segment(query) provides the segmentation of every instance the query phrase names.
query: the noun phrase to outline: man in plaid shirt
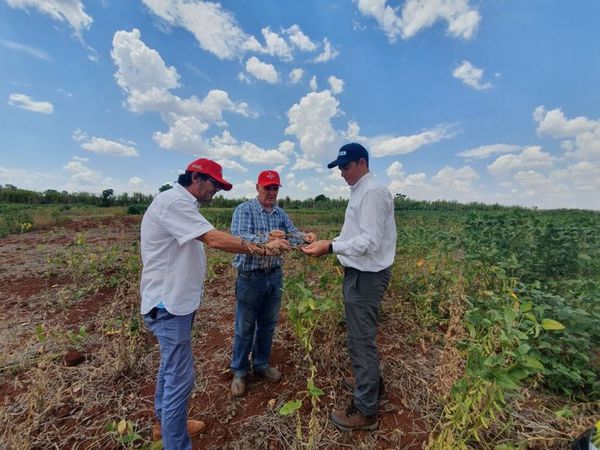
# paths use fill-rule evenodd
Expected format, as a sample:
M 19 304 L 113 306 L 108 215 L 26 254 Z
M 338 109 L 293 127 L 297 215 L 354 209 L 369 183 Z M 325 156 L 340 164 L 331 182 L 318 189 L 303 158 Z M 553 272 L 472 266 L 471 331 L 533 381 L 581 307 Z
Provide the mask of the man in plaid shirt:
M 282 376 L 277 369 L 269 365 L 273 336 L 279 315 L 283 278 L 281 267 L 283 260 L 281 256 L 258 257 L 246 254 L 237 254 L 233 262 L 238 274 L 236 282 L 236 311 L 233 353 L 230 367 L 234 377 L 231 388 L 232 396 L 243 396 L 246 391 L 246 380 L 249 370 L 249 356 L 252 351 L 252 365 L 254 376 L 260 377 L 272 382 L 279 382 Z M 271 240 L 285 238 L 294 246 L 315 241 L 317 237 L 312 233 L 304 234 L 298 230 L 285 212 L 277 204 L 277 196 L 281 186 L 279 174 L 273 170 L 266 170 L 259 174 L 256 188 L 258 194 L 256 198 L 240 204 L 234 211 L 231 227 L 231 234 L 251 243 L 265 243 Z

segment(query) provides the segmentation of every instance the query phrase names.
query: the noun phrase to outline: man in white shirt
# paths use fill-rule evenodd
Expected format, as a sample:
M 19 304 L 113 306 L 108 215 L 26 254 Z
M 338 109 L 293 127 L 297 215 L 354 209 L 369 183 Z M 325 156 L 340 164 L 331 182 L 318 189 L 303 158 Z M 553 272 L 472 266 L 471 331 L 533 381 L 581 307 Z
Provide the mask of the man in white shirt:
M 190 436 L 201 432 L 205 427 L 203 421 L 187 420 L 187 403 L 194 384 L 193 358 L 191 340 L 191 330 L 195 314 L 202 300 L 204 282 L 206 271 L 206 260 L 204 245 L 231 253 L 248 253 L 260 256 L 272 256 L 290 248 L 287 240 L 277 239 L 265 244 L 257 245 L 215 229 L 198 210 L 198 202 L 208 203 L 219 190 L 230 190 L 233 186 L 223 178 L 221 166 L 214 161 L 201 158 L 189 164 L 185 173 L 180 175 L 174 187 L 157 195 L 144 215 L 141 226 L 141 251 L 143 266 L 141 281 L 141 311 L 145 323 L 158 340 L 160 349 L 160 363 L 156 385 L 155 410 L 158 421 L 153 427 L 153 439 L 162 439 L 164 448 L 168 450 L 192 450 Z
M 353 388 L 353 402 L 345 409 L 334 409 L 330 420 L 339 428 L 345 431 L 361 429 L 374 430 L 378 428 L 377 411 L 378 398 L 383 389 L 383 383 L 380 375 L 379 360 L 376 344 L 377 324 L 381 300 L 391 278 L 391 267 L 394 261 L 396 246 L 396 230 L 393 197 L 386 187 L 378 183 L 369 171 L 369 158 L 367 150 L 361 144 L 352 143 L 341 146 L 336 160 L 328 164 L 328 168 L 339 167 L 342 176 L 351 188 L 351 194 L 340 235 L 331 241 L 321 240 L 302 248 L 306 254 L 317 257 L 329 253 L 335 253 L 345 269 L 343 289 L 347 335 L 347 346 L 354 376 L 345 379 L 344 383 Z

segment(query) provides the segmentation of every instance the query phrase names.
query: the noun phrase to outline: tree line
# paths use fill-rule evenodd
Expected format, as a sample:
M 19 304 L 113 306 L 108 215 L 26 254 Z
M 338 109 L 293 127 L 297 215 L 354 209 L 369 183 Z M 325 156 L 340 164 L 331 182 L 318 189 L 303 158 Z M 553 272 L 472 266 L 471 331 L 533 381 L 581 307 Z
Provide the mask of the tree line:
M 71 192 L 49 189 L 42 192 L 22 189 L 10 184 L 0 185 L 0 203 L 37 204 L 78 204 L 107 207 L 112 206 L 134 206 L 140 210 L 136 213 L 142 213 L 155 197 L 151 194 L 144 194 L 139 192 L 115 194 L 113 189 L 106 189 L 99 194 L 84 192 Z M 456 201 L 437 200 L 433 201 L 416 200 L 408 198 L 405 194 L 397 193 L 394 197 L 394 206 L 396 211 L 478 211 L 500 211 L 508 208 L 513 209 L 527 210 L 532 208 L 516 207 L 509 207 L 497 204 L 469 203 L 460 203 Z M 341 198 L 330 198 L 323 194 L 302 200 L 294 199 L 287 196 L 278 200 L 278 205 L 285 209 L 344 210 L 349 200 Z M 247 198 L 226 198 L 222 196 L 217 196 L 205 207 L 224 208 L 234 208 Z M 170 189 L 171 184 L 165 184 L 159 188 L 159 192 Z

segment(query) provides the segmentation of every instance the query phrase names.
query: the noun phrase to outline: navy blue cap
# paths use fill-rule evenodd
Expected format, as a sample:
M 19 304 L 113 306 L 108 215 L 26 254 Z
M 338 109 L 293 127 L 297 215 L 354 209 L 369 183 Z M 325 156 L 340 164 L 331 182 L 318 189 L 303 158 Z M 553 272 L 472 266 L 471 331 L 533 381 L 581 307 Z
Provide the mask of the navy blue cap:
M 327 167 L 331 169 L 336 166 L 343 166 L 347 164 L 352 161 L 357 161 L 363 158 L 368 162 L 369 158 L 367 150 L 361 145 L 357 143 L 350 143 L 346 144 L 339 149 L 337 159 L 328 164 Z

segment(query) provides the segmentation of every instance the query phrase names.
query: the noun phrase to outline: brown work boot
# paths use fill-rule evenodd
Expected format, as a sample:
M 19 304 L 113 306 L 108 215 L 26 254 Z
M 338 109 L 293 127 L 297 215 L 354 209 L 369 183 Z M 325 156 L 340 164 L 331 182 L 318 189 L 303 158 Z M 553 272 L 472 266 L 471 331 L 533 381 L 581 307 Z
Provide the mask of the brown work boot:
M 234 377 L 231 386 L 231 395 L 234 397 L 239 397 L 245 395 L 246 391 L 246 381 L 245 377 L 235 376 Z
M 356 384 L 355 377 L 346 377 L 342 380 L 341 384 L 346 388 L 352 391 L 354 390 Z M 383 400 L 386 396 L 384 382 L 383 377 L 380 377 L 379 383 L 378 400 L 379 401 Z
M 377 429 L 379 424 L 376 415 L 370 416 L 366 416 L 356 408 L 353 402 L 345 409 L 334 409 L 331 414 L 330 421 L 337 427 L 343 431 L 364 430 L 373 431 Z
M 195 420 L 187 420 L 187 431 L 190 436 L 194 436 L 202 432 L 205 428 L 205 424 L 203 421 Z M 157 422 L 152 425 L 152 440 L 157 441 L 161 440 L 161 428 L 160 423 Z
M 256 377 L 263 378 L 270 382 L 278 382 L 281 380 L 282 376 L 281 372 L 274 368 L 269 366 L 268 368 L 262 371 L 256 372 L 254 374 Z

